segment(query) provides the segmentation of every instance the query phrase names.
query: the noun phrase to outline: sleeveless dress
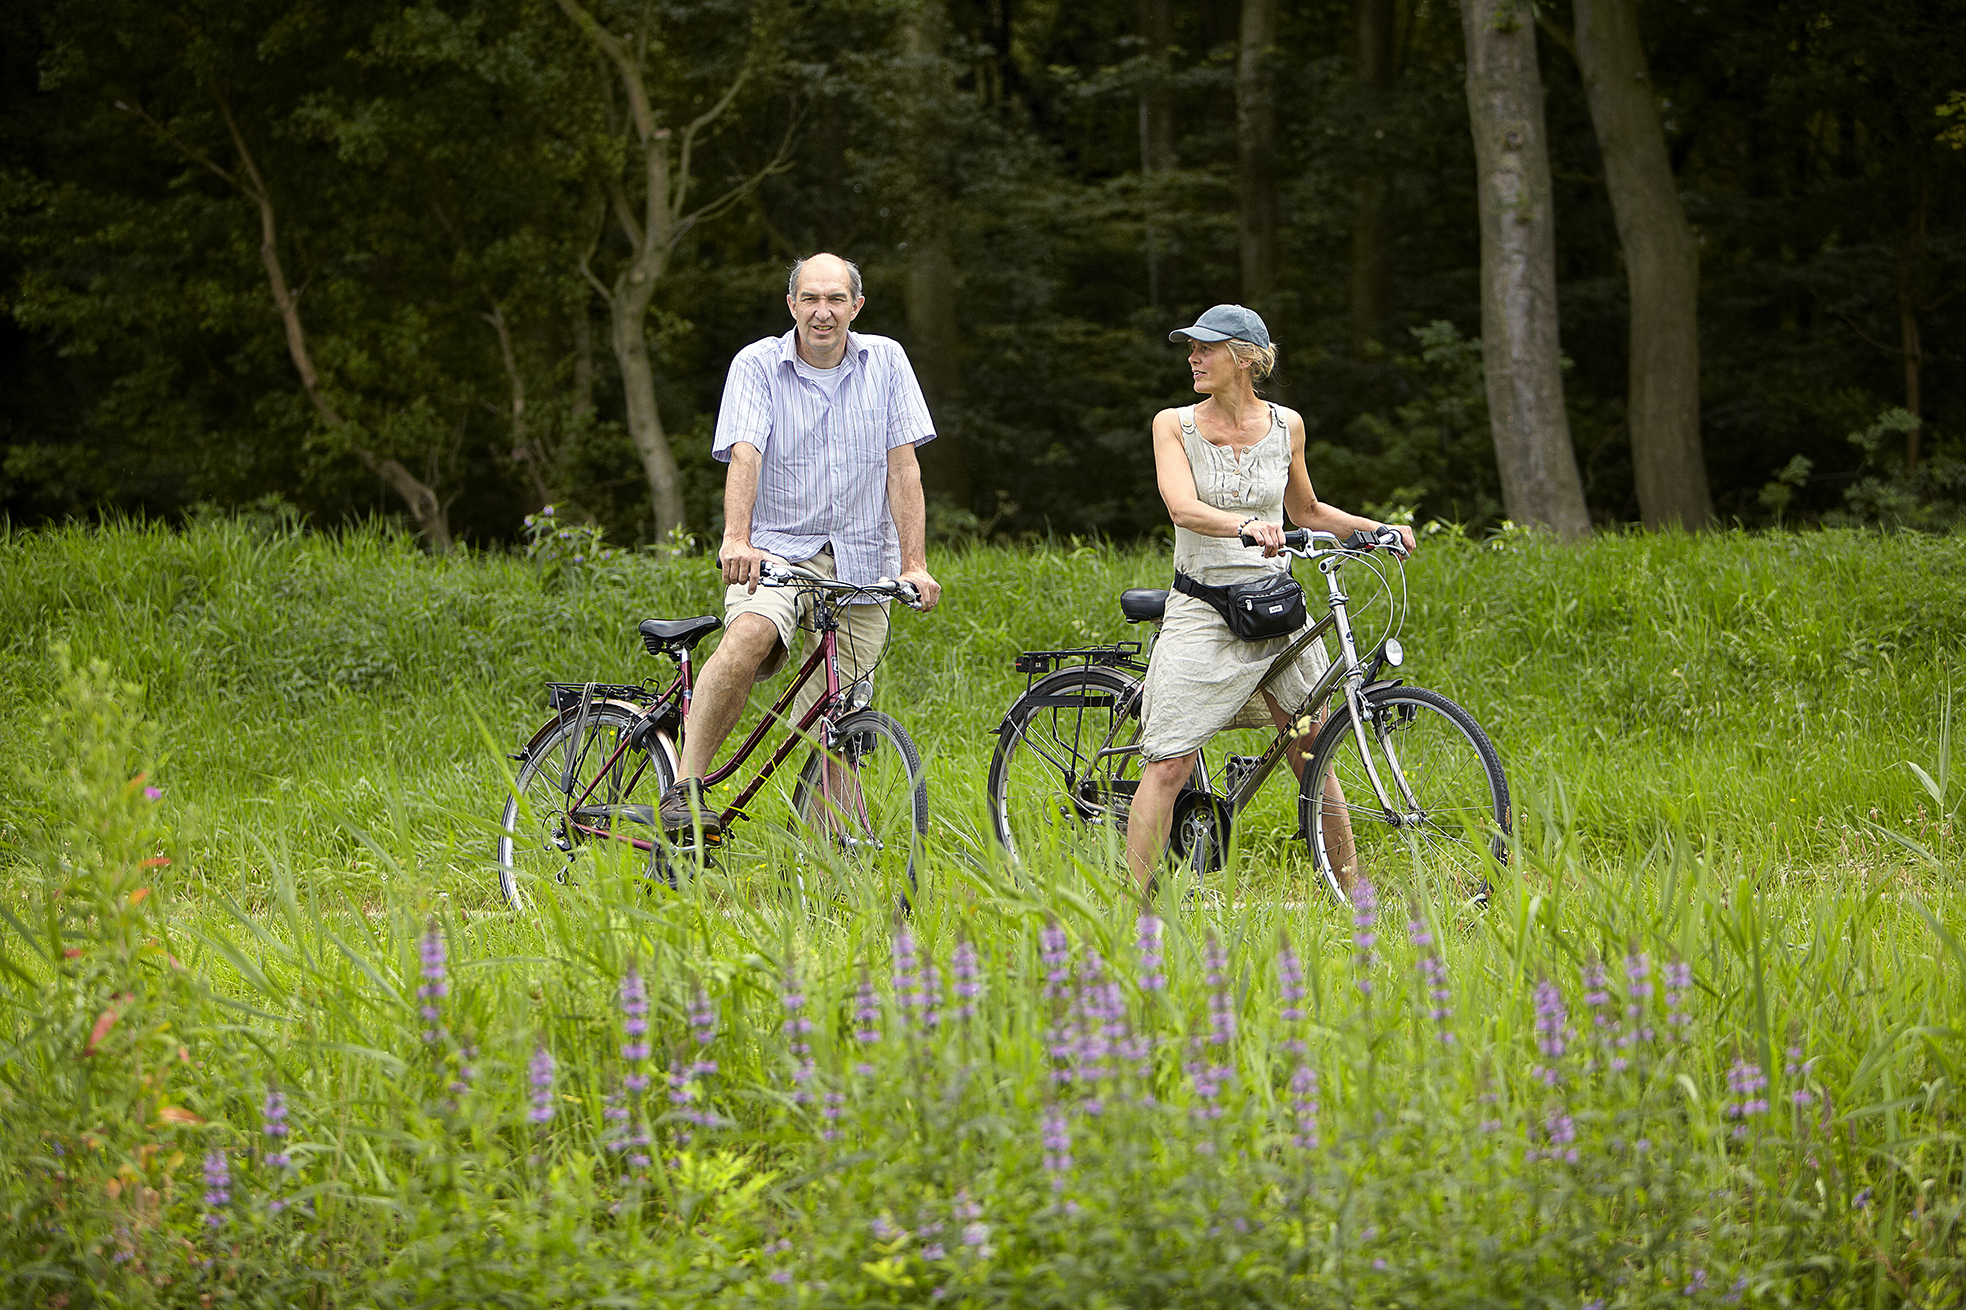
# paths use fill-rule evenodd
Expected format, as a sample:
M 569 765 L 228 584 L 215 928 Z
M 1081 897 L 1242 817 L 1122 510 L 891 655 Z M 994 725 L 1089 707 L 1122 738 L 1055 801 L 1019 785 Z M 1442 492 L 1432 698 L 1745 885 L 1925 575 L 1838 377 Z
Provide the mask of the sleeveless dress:
M 1268 725 L 1270 720 L 1255 689 L 1275 658 L 1303 632 L 1262 642 L 1247 642 L 1234 638 L 1220 614 L 1205 601 L 1171 590 L 1145 682 L 1142 706 L 1142 756 L 1149 761 L 1172 759 L 1199 748 L 1214 734 L 1235 723 Z M 1280 524 L 1291 453 L 1288 430 L 1279 409 L 1271 404 L 1272 428 L 1260 441 L 1242 453 L 1203 440 L 1195 425 L 1193 405 L 1176 411 L 1199 499 L 1215 508 Z M 1260 547 L 1245 547 L 1236 539 L 1203 536 L 1176 525 L 1174 567 L 1213 587 L 1242 582 L 1287 570 L 1287 558 L 1265 559 Z M 1267 688 L 1286 710 L 1296 710 L 1329 663 L 1322 641 L 1309 644 L 1296 663 Z

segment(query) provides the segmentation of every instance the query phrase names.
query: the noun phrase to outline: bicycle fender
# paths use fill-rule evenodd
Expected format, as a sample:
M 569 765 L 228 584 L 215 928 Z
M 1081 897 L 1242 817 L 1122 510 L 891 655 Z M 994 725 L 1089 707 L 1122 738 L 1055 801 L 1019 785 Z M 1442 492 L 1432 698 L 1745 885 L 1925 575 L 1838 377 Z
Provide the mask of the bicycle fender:
M 517 752 L 512 753 L 507 757 L 519 762 L 527 760 L 563 725 L 578 718 L 580 706 L 575 705 L 547 720 Z M 667 742 L 673 735 L 673 728 L 679 716 L 672 706 L 668 712 L 656 719 L 653 726 L 663 735 L 673 765 L 674 750 Z M 630 702 L 611 699 L 593 701 L 595 707 L 606 706 L 618 709 L 632 715 L 640 715 L 644 708 Z
M 1061 694 L 1046 691 L 1042 680 L 1013 702 L 1000 722 L 990 733 L 1000 739 L 1007 735 L 1024 711 L 1039 708 L 1108 708 L 1115 704 L 1118 695 L 1110 691 L 1101 691 L 1090 694 Z

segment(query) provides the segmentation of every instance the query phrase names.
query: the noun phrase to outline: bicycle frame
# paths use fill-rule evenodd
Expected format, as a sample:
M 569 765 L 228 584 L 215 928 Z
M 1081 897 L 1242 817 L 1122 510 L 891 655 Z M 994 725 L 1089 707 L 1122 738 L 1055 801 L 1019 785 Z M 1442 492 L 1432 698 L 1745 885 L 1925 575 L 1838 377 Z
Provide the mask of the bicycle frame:
M 785 738 L 718 818 L 725 828 L 743 815 L 745 806 L 800 744 L 817 744 L 823 749 L 831 746 L 830 733 L 817 742 L 811 729 L 822 721 L 828 722 L 840 706 L 841 692 L 837 655 L 839 605 L 821 594 L 814 607 L 819 640 L 793 680 L 745 740 L 724 763 L 705 776 L 705 785 L 716 785 L 736 775 L 776 723 L 783 723 L 786 709 L 817 672 L 824 670 L 825 691 L 786 733 Z M 686 732 L 693 694 L 693 669 L 689 650 L 678 652 L 678 676 L 641 715 L 642 721 L 659 720 L 673 709 Z M 579 815 L 602 780 L 618 765 L 631 740 L 625 737 L 594 773 L 581 795 L 567 808 L 569 816 Z M 644 852 L 655 848 L 655 841 L 570 819 L 571 828 L 585 837 L 622 841 Z M 831 802 L 832 769 L 821 769 L 821 793 Z M 648 765 L 644 758 L 623 790 L 631 791 Z M 569 772 L 579 748 L 581 733 L 577 731 L 569 747 Z
M 1335 628 L 1341 650 L 1293 713 L 1292 730 L 1308 711 L 1324 702 L 1341 681 L 1367 773 L 1380 804 L 1388 809 L 1416 807 L 1417 801 L 1403 775 L 1396 779 L 1404 807 L 1396 807 L 1373 761 L 1365 735 L 1364 691 L 1366 686 L 1364 667 L 1359 657 L 1348 613 L 1349 599 L 1337 575 L 1346 557 L 1341 551 L 1286 547 L 1281 553 L 1315 561 L 1327 583 L 1329 611 L 1275 658 L 1254 692 L 1260 695 L 1290 668 L 1308 646 Z M 1227 803 L 1231 813 L 1239 813 L 1282 761 L 1291 742 L 1307 734 L 1281 729 L 1250 771 L 1225 793 L 1214 793 L 1212 785 L 1205 789 Z M 1138 745 L 1102 749 L 1100 756 L 1138 752 Z M 1206 784 L 1205 757 L 1199 773 Z

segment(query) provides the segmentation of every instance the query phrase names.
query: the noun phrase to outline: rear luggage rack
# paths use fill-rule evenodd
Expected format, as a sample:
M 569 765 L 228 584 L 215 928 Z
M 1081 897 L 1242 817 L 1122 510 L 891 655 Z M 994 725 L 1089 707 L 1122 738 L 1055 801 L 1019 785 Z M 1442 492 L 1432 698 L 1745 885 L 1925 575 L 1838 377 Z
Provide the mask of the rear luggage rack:
M 1136 642 L 1119 642 L 1101 646 L 1064 650 L 1024 651 L 1017 656 L 1014 663 L 1015 671 L 1033 677 L 1050 673 L 1053 669 L 1072 664 L 1102 667 L 1124 667 L 1142 672 L 1147 665 L 1139 659 L 1143 644 Z
M 575 708 L 586 698 L 623 700 L 640 705 L 647 705 L 658 699 L 658 693 L 643 685 L 626 685 L 595 683 L 571 683 L 547 682 L 550 706 L 555 713 L 562 713 Z

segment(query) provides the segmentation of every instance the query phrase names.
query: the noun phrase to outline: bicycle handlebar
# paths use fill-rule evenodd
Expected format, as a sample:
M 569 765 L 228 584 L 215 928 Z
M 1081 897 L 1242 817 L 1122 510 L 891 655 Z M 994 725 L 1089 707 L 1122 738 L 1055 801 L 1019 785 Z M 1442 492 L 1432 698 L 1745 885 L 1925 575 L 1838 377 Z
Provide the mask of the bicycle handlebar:
M 796 565 L 785 565 L 767 560 L 761 562 L 759 585 L 776 587 L 795 586 L 837 594 L 862 595 L 896 599 L 910 608 L 919 610 L 923 605 L 919 591 L 914 583 L 883 577 L 872 584 L 860 585 L 824 578 Z
M 1383 524 L 1370 533 L 1360 529 L 1342 540 L 1334 533 L 1304 529 L 1287 530 L 1284 534 L 1284 546 L 1281 552 L 1307 559 L 1313 552 L 1310 548 L 1315 544 L 1323 544 L 1335 549 L 1360 552 L 1381 548 L 1389 549 L 1402 558 L 1407 554 L 1403 538 L 1396 527 Z M 1238 539 L 1244 546 L 1255 546 L 1260 543 L 1244 532 Z

